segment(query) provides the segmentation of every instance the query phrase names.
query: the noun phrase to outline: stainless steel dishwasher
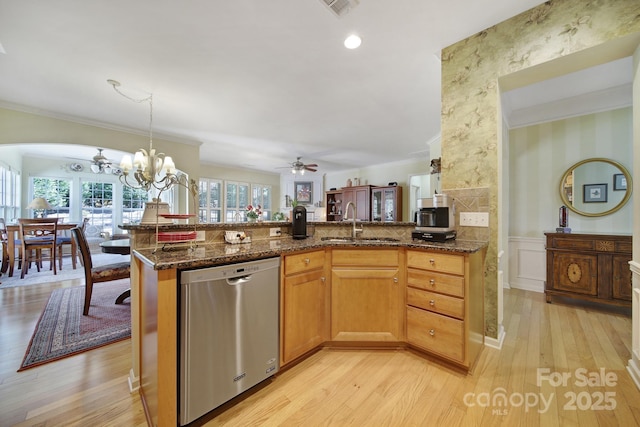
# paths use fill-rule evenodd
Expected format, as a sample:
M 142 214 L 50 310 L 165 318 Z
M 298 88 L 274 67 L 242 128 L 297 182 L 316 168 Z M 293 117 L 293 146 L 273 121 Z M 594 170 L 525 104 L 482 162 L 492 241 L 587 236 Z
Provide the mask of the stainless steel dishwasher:
M 180 275 L 180 383 L 179 415 L 180 425 L 186 425 L 271 376 L 279 370 L 279 257 L 203 269 L 182 271 Z

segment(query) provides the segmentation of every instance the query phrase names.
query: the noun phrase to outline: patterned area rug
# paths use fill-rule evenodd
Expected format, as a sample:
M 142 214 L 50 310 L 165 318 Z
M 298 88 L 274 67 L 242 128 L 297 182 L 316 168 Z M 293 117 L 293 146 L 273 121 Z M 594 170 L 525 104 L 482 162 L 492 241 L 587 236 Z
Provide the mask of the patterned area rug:
M 131 315 L 129 298 L 124 304 L 116 305 L 115 300 L 118 295 L 130 287 L 129 278 L 111 282 L 97 283 L 94 287 L 89 315 L 83 317 L 82 312 L 84 301 L 84 286 L 54 289 L 38 322 L 19 371 L 26 369 L 129 338 L 131 334 Z

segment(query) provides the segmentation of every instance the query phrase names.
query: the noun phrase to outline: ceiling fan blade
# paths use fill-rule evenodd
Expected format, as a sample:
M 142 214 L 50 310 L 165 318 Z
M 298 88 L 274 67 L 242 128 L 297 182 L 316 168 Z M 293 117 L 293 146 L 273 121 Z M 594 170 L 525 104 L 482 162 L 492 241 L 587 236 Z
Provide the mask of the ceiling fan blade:
M 311 167 L 316 168 L 319 166 L 316 164 L 306 164 L 305 167 Z
M 305 166 L 304 169 L 312 172 L 316 172 L 317 170 L 318 169 L 307 167 L 309 166 Z

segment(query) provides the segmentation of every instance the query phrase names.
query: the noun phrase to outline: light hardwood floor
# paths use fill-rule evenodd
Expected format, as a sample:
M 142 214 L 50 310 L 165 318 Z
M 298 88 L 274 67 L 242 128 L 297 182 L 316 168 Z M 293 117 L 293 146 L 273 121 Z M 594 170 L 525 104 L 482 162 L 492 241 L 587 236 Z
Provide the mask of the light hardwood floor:
M 206 425 L 251 426 L 255 425 L 316 426 L 336 425 L 387 426 L 640 426 L 640 393 L 626 372 L 631 346 L 631 319 L 625 316 L 558 303 L 546 304 L 543 294 L 508 289 L 505 293 L 505 326 L 507 334 L 502 350 L 484 348 L 473 374 L 467 375 L 409 351 L 393 350 L 364 351 L 324 349 L 279 376 L 269 384 L 210 420 Z M 0 290 L 0 426 L 102 425 L 127 426 L 146 426 L 139 396 L 128 392 L 127 377 L 130 366 L 130 341 L 125 341 L 22 372 L 17 372 L 33 329 L 51 290 L 56 287 L 79 285 L 77 281 Z M 604 372 L 612 386 L 581 386 L 580 368 L 589 376 Z M 538 385 L 538 369 L 548 369 L 547 379 L 571 375 L 562 385 L 546 380 Z M 506 405 L 488 401 L 502 395 L 508 399 Z M 530 403 L 530 407 L 521 404 L 521 398 Z M 615 410 L 603 409 L 615 404 Z M 590 404 L 602 409 L 586 408 Z

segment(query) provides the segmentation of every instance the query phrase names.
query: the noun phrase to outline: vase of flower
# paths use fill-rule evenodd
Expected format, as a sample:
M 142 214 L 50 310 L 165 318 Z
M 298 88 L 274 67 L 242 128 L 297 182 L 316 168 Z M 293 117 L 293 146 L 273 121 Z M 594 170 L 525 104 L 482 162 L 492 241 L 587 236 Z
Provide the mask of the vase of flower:
M 252 207 L 254 206 L 250 205 L 248 207 L 247 205 L 247 210 L 246 215 L 248 222 L 256 222 L 260 218 L 262 213 L 260 204 L 256 206 L 258 207 Z

